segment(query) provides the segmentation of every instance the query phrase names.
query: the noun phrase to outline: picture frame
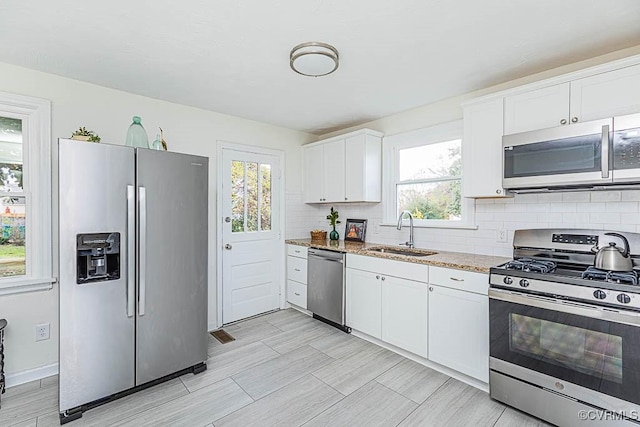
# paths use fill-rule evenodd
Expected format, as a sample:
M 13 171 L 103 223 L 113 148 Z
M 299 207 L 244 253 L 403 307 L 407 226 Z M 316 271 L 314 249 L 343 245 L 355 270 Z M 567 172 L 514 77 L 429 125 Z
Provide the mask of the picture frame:
M 367 221 L 366 219 L 347 219 L 346 222 L 344 239 L 345 241 L 364 242 L 365 241 Z

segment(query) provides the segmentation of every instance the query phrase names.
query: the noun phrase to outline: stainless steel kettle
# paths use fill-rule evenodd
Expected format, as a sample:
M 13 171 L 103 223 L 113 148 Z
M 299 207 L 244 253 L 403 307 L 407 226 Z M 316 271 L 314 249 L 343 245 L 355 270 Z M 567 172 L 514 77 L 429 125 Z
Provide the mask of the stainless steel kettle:
M 608 246 L 600 248 L 598 249 L 596 245 L 591 250 L 596 253 L 594 266 L 599 269 L 609 271 L 631 271 L 633 268 L 633 263 L 630 254 L 630 250 L 628 241 L 622 234 L 610 232 L 612 233 L 605 233 L 605 235 L 617 237 L 621 239 L 624 243 L 624 250 L 622 251 L 618 248 L 614 242 L 610 242 Z

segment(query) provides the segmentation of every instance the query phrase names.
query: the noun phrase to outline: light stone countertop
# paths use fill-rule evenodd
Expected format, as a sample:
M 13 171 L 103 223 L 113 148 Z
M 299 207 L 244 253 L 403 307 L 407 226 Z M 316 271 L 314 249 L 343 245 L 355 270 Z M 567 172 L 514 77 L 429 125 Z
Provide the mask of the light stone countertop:
M 418 248 L 414 248 L 416 252 L 434 253 L 436 254 L 423 257 L 406 256 L 398 254 L 384 253 L 367 250 L 376 247 L 382 247 L 394 249 L 408 249 L 401 246 L 393 246 L 368 242 L 364 243 L 340 240 L 336 242 L 328 240 L 324 241 L 320 241 L 308 239 L 293 239 L 284 241 L 285 243 L 295 245 L 335 251 L 402 261 L 424 264 L 435 266 L 458 269 L 482 273 L 489 273 L 490 268 L 504 263 L 510 260 L 509 258 L 456 252 L 451 252 Z

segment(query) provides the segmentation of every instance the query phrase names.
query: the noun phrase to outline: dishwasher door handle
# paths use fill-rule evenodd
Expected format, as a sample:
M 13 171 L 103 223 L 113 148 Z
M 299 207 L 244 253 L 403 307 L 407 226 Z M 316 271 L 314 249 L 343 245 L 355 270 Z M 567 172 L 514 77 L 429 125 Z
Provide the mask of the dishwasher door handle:
M 329 258 L 313 254 L 310 253 L 309 252 L 308 257 L 312 257 L 323 261 L 335 262 L 343 264 L 344 263 L 343 259 L 337 259 Z

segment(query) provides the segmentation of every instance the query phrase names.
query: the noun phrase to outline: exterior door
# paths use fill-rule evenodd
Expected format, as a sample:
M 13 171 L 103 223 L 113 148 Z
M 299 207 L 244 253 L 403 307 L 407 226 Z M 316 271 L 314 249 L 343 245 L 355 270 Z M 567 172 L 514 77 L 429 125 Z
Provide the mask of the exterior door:
M 280 198 L 281 193 L 280 162 L 277 156 L 223 148 L 222 152 L 223 170 L 222 189 L 223 193 L 222 274 L 222 318 L 224 324 L 279 308 L 281 281 L 281 261 L 283 252 L 280 246 Z
M 138 280 L 136 384 L 139 385 L 205 361 L 207 357 L 207 306 L 208 184 L 208 158 L 144 149 L 137 149 L 138 234 Z

